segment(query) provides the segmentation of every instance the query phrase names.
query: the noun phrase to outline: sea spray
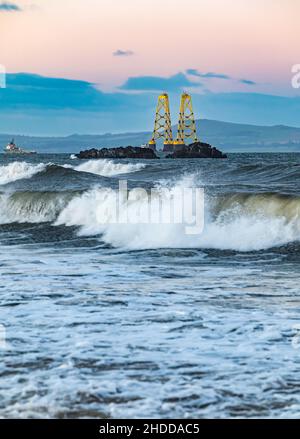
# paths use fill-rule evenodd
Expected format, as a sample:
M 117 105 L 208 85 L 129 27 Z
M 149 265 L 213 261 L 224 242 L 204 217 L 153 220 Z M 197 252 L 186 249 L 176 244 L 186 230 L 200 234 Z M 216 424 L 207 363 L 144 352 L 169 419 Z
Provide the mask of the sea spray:
M 160 187 L 155 187 L 148 191 L 142 188 L 135 188 L 129 191 L 128 190 L 126 181 L 120 181 L 118 191 L 107 188 L 98 188 L 83 194 L 78 199 L 74 199 L 60 215 L 56 224 L 75 225 L 81 224 L 81 234 L 105 233 L 110 226 L 114 227 L 118 225 L 123 228 L 129 226 L 130 231 L 132 226 L 144 228 L 145 234 L 150 226 L 184 227 L 184 234 L 189 235 L 199 234 L 203 231 L 204 217 L 204 194 L 202 188 L 185 188 L 178 186 L 172 188 Z
M 79 235 L 101 235 L 101 239 L 114 246 L 131 249 L 164 248 L 194 248 L 244 251 L 252 251 L 275 247 L 300 239 L 300 219 L 299 215 L 300 199 L 296 197 L 291 197 L 284 201 L 276 195 L 269 194 L 264 197 L 260 194 L 252 195 L 251 208 L 243 193 L 238 204 L 236 194 L 232 202 L 232 196 L 222 197 L 206 197 L 204 216 L 205 220 L 203 232 L 195 236 L 191 236 L 186 233 L 186 224 L 182 223 L 158 224 L 152 223 L 133 223 L 120 222 L 115 224 L 111 219 L 115 214 L 116 193 L 111 189 L 93 189 L 73 199 L 58 217 L 56 224 L 64 224 L 68 226 L 80 226 Z M 149 209 L 149 198 L 141 193 L 140 197 L 130 200 L 127 209 L 136 211 Z M 176 185 L 172 188 L 162 188 L 162 205 L 158 208 L 163 210 L 169 208 L 168 198 L 176 192 Z
M 153 221 L 149 223 L 134 221 L 134 223 L 112 221 L 115 212 L 116 190 L 109 188 L 95 187 L 90 190 L 49 192 L 45 191 L 3 192 L 0 196 L 0 224 L 15 223 L 28 223 L 51 222 L 56 225 L 77 226 L 79 235 L 98 235 L 101 240 L 116 247 L 132 249 L 163 248 L 189 248 L 230 250 L 241 251 L 255 251 L 283 245 L 300 240 L 300 198 L 296 196 L 286 196 L 274 193 L 244 193 L 216 195 L 206 195 L 203 213 L 205 219 L 203 232 L 191 237 L 186 232 L 186 223 L 178 221 L 167 224 Z M 170 208 L 170 197 L 174 196 L 178 188 L 194 186 L 199 183 L 199 176 L 184 175 L 181 179 L 162 182 L 153 185 L 160 196 L 160 205 L 152 212 L 167 214 Z M 51 165 L 33 165 L 23 162 L 15 162 L 9 165 L 0 167 L 2 174 L 7 179 L 26 178 L 35 173 L 43 171 L 46 176 L 46 167 Z M 149 212 L 149 190 L 132 192 L 126 215 L 133 216 L 138 212 Z M 125 204 L 121 203 L 119 214 L 125 216 Z M 185 208 L 184 212 L 189 209 L 190 203 Z
M 16 161 L 4 166 L 0 166 L 0 185 L 2 185 L 22 179 L 26 179 L 30 178 L 34 175 L 46 169 L 47 165 L 42 163 L 36 165 L 25 162 L 20 162 Z
M 107 177 L 135 172 L 144 169 L 146 165 L 142 163 L 130 164 L 132 163 L 118 163 L 111 160 L 102 159 L 100 160 L 89 160 L 77 166 L 73 167 L 74 170 L 81 172 L 86 172 Z
M 55 165 L 52 163 L 44 163 L 34 164 L 23 161 L 16 161 L 6 165 L 0 166 L 0 185 L 4 185 L 22 179 L 28 179 L 41 172 L 49 170 L 52 168 L 59 168 L 72 169 L 78 172 L 83 172 L 90 173 L 101 176 L 110 177 L 123 174 L 136 172 L 145 168 L 146 164 L 140 163 L 133 164 L 127 163 L 118 163 L 108 160 L 89 160 L 77 166 L 73 166 L 69 164 L 59 165 Z

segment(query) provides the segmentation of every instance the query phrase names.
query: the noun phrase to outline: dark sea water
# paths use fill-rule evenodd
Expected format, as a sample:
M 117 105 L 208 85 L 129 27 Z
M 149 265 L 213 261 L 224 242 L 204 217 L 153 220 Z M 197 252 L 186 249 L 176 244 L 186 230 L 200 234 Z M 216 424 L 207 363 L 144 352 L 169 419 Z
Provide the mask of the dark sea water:
M 300 238 L 300 154 L 231 154 L 227 160 L 79 161 L 67 155 L 43 155 L 16 157 L 0 156 L 0 408 L 0 417 L 33 418 L 112 417 L 198 417 L 300 417 L 300 290 L 299 286 Z M 199 187 L 205 190 L 205 224 L 203 234 L 188 237 L 182 224 L 102 224 L 99 218 L 109 216 L 120 179 L 128 181 L 129 188 L 140 187 L 149 190 L 155 187 L 169 197 L 176 187 Z M 148 202 L 142 195 L 132 204 L 144 206 Z

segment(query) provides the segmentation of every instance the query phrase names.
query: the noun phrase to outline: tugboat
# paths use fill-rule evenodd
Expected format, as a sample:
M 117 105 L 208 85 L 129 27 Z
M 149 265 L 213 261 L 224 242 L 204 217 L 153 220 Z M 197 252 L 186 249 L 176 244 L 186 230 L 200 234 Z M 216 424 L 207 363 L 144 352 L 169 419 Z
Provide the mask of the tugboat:
M 9 142 L 5 148 L 4 147 L 4 152 L 7 154 L 36 154 L 36 152 L 34 151 L 28 151 L 23 149 L 19 147 L 14 143 L 14 139 L 12 139 L 10 143 Z

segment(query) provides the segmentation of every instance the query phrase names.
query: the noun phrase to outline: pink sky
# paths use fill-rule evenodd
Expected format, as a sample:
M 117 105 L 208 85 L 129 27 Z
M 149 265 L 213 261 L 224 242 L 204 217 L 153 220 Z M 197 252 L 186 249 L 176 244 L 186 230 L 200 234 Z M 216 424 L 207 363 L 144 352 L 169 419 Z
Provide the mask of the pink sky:
M 292 65 L 300 62 L 299 44 L 300 36 L 299 18 L 300 14 L 300 0 L 106 0 L 11 0 L 24 10 L 17 12 L 0 12 L 0 62 L 10 72 L 27 72 L 92 81 L 100 84 L 101 88 L 109 90 L 123 83 L 130 76 L 152 75 L 167 76 L 192 68 L 205 72 L 225 73 L 235 78 L 247 78 L 259 83 L 255 88 L 233 82 L 219 80 L 209 84 L 216 90 L 233 91 L 240 90 L 284 94 L 300 94 L 290 87 Z M 132 56 L 112 56 L 117 49 L 134 51 Z

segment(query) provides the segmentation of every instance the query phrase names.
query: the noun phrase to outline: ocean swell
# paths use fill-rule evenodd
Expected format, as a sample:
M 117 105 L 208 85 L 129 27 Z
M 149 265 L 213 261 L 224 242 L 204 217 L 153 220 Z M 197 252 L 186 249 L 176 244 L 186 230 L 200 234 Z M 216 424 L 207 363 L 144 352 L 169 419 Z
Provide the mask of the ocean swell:
M 280 246 L 300 239 L 300 199 L 296 197 L 283 197 L 275 194 L 237 195 L 230 195 L 220 198 L 206 199 L 204 215 L 205 219 L 203 232 L 198 235 L 187 235 L 186 230 L 187 224 L 155 224 L 127 223 L 123 222 L 115 223 L 110 219 L 114 216 L 116 195 L 112 189 L 94 189 L 74 198 L 59 215 L 56 224 L 63 224 L 67 226 L 80 226 L 80 234 L 86 235 L 101 234 L 104 241 L 114 246 L 130 249 L 169 248 L 193 248 L 247 251 L 255 251 Z M 128 203 L 127 210 L 133 217 L 135 212 L 149 209 L 149 197 L 142 192 L 141 197 L 136 197 Z M 161 199 L 162 203 L 160 209 L 167 209 L 169 205 L 169 199 L 174 193 L 175 187 L 168 189 L 164 188 Z M 188 210 L 192 206 L 185 206 Z
M 131 163 L 118 163 L 111 160 L 104 159 L 98 160 L 88 160 L 77 166 L 73 167 L 74 170 L 81 172 L 86 172 L 106 177 L 110 177 L 116 175 L 126 174 L 129 173 L 136 172 L 144 168 L 147 165 L 140 163 L 133 164 Z
M 157 248 L 190 248 L 232 250 L 244 252 L 277 247 L 300 240 L 300 198 L 295 196 L 286 196 L 273 193 L 257 194 L 229 194 L 218 197 L 206 196 L 204 206 L 201 213 L 204 217 L 204 228 L 201 234 L 191 235 L 187 234 L 187 223 L 172 221 L 168 224 L 153 221 L 153 217 L 160 218 L 168 214 L 170 200 L 177 197 L 180 184 L 170 186 L 157 186 L 155 195 L 160 201 L 153 204 L 149 197 L 149 191 L 142 190 L 129 193 L 129 200 L 124 194 L 119 200 L 116 189 L 98 187 L 85 191 L 41 192 L 7 192 L 0 194 L 0 224 L 50 222 L 54 225 L 77 226 L 79 235 L 99 235 L 103 241 L 113 246 L 133 250 Z M 135 221 L 137 213 L 145 219 L 144 212 L 152 212 L 150 223 Z M 184 211 L 192 210 L 190 198 L 184 205 Z M 118 213 L 116 218 L 116 208 Z
M 45 170 L 48 165 L 41 163 L 37 165 L 32 164 L 25 162 L 19 162 L 17 161 L 4 166 L 0 166 L 0 185 L 4 185 L 21 179 L 26 179 L 30 178 L 34 175 Z
M 129 163 L 119 163 L 109 160 L 103 159 L 105 160 L 92 160 L 86 161 L 79 165 L 75 166 L 69 164 L 65 164 L 61 166 L 50 163 L 46 164 L 42 163 L 37 164 L 33 164 L 21 161 L 16 161 L 4 166 L 0 166 L 0 185 L 4 185 L 22 179 L 29 179 L 39 173 L 44 172 L 45 176 L 51 173 L 70 169 L 72 171 L 89 173 L 105 177 L 109 177 L 136 172 L 143 169 L 146 165 L 142 163 L 137 163 L 133 164 Z
M 68 191 L 64 192 L 26 192 L 4 193 L 0 194 L 0 224 L 19 223 L 34 223 L 53 222 L 59 214 L 68 204 L 75 194 L 71 192 Z

